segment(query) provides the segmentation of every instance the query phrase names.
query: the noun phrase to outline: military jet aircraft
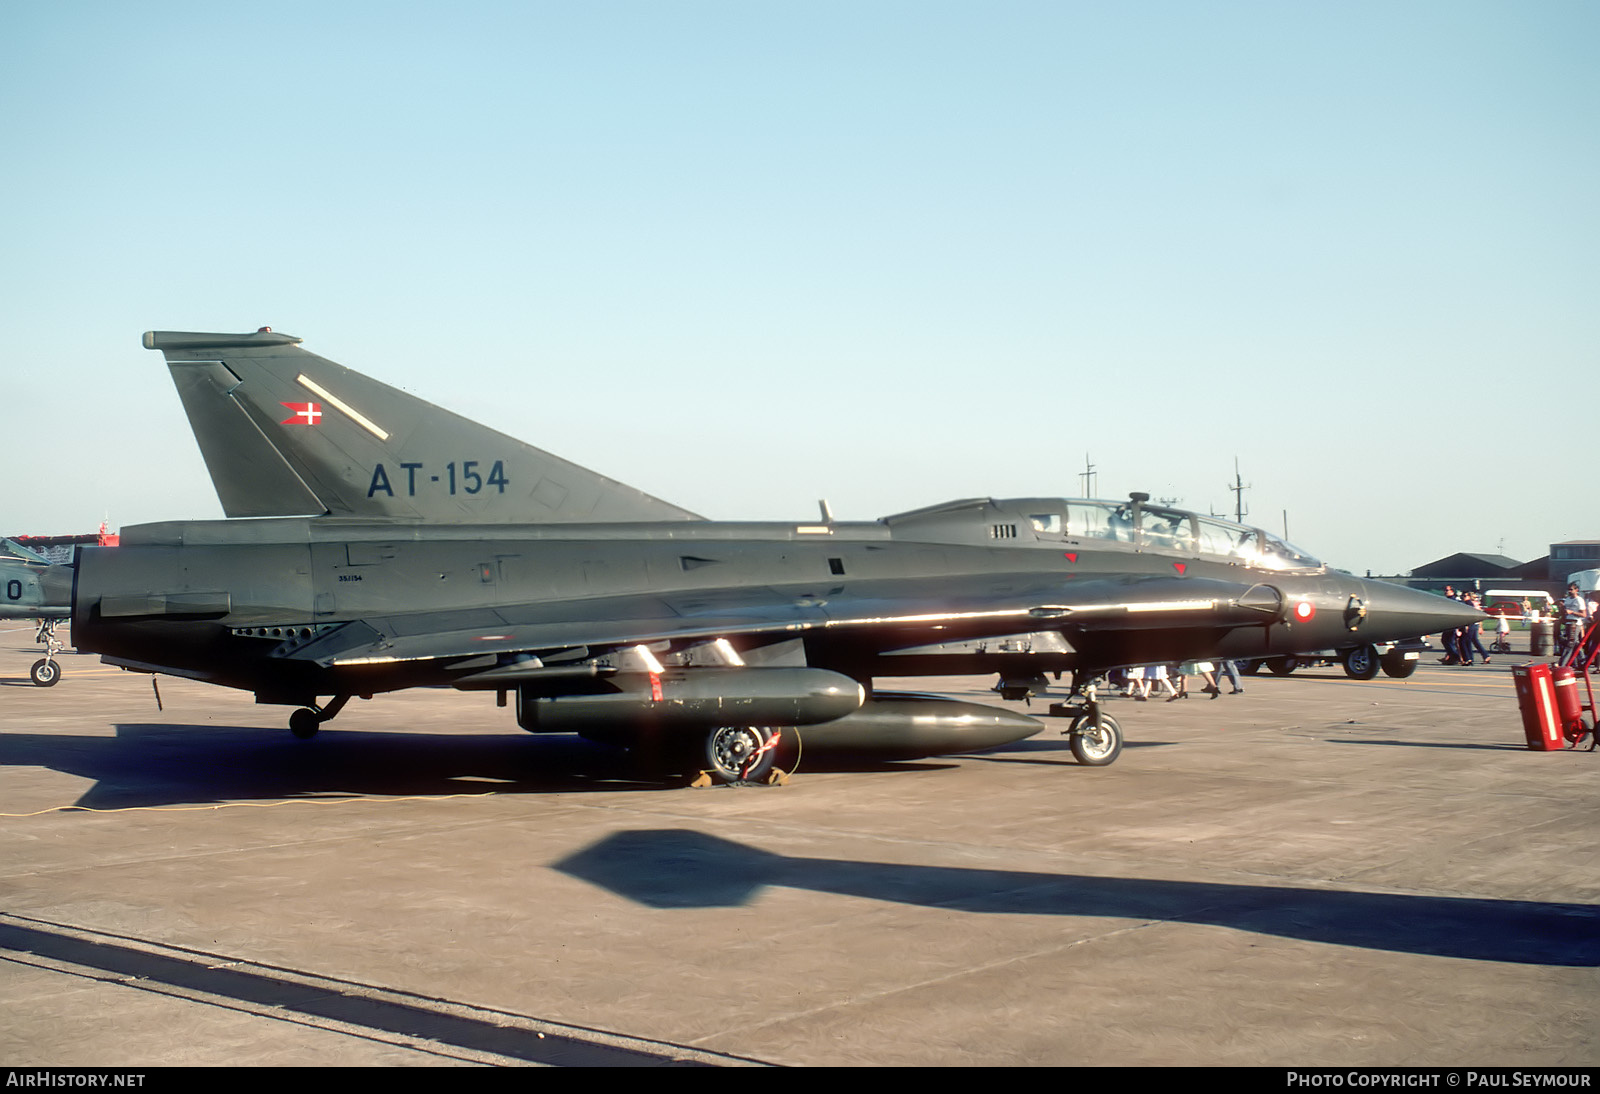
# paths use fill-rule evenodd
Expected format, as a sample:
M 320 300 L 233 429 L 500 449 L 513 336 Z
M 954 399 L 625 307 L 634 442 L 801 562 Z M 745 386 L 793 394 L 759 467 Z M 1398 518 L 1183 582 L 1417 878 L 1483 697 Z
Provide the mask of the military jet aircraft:
M 54 565 L 37 552 L 9 538 L 0 538 L 0 619 L 24 619 L 37 621 L 36 641 L 46 646 L 46 655 L 31 666 L 30 677 L 37 686 L 52 686 L 60 680 L 60 667 L 53 657 L 63 646 L 55 633 L 58 623 L 71 615 L 72 566 Z
M 1016 682 L 1050 670 L 1072 672 L 1075 706 L 1066 731 L 1081 763 L 1108 764 L 1121 748 L 1121 729 L 1095 702 L 1089 679 L 1110 667 L 1201 658 L 1260 656 L 1428 633 L 1476 616 L 1448 600 L 1338 573 L 1266 531 L 1131 499 L 1123 502 L 1047 498 L 962 500 L 865 522 L 818 521 L 747 523 L 710 520 L 491 430 L 299 348 L 300 339 L 263 328 L 252 334 L 147 332 L 143 345 L 163 352 L 223 505 L 231 520 L 157 523 L 126 528 L 117 551 L 81 550 L 73 616 L 77 646 L 130 669 L 179 675 L 254 692 L 257 702 L 296 705 L 289 729 L 310 738 L 353 697 L 423 685 L 488 690 L 515 699 L 517 724 L 533 732 L 582 732 L 736 784 L 771 778 L 780 740 L 903 758 L 969 750 L 1031 736 L 1041 723 L 1003 708 L 874 690 L 877 677 L 999 672 Z

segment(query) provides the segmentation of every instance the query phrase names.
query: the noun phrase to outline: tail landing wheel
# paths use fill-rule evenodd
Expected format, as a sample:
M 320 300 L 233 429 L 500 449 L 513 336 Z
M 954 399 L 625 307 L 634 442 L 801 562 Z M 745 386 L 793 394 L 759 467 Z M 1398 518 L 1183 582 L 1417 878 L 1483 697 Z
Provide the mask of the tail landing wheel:
M 309 708 L 303 708 L 295 711 L 291 714 L 289 721 L 289 730 L 296 738 L 304 740 L 310 739 L 318 733 L 322 720 L 317 711 Z
M 705 757 L 709 772 L 727 784 L 737 786 L 765 783 L 774 770 L 781 733 L 768 727 L 738 726 L 715 728 L 706 739 Z
M 348 701 L 351 695 L 338 695 L 325 707 L 310 706 L 296 710 L 291 715 L 289 721 L 289 730 L 296 739 L 307 740 L 313 738 L 319 732 L 321 724 L 334 718 Z

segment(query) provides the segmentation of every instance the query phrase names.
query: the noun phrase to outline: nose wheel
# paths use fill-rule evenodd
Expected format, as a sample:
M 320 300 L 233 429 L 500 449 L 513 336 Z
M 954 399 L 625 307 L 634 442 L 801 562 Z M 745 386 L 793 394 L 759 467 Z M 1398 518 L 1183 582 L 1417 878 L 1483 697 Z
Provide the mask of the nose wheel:
M 46 645 L 46 656 L 30 666 L 30 678 L 36 686 L 45 687 L 54 686 L 61 679 L 61 667 L 53 658 L 65 646 L 56 636 L 56 628 L 59 620 L 40 620 L 36 632 L 36 642 Z
M 1113 718 L 1097 711 L 1091 712 L 1086 710 L 1077 715 L 1068 726 L 1067 732 L 1071 749 L 1076 760 L 1083 766 L 1106 766 L 1117 760 L 1123 745 L 1123 736 L 1119 723 Z
M 1075 674 L 1071 694 L 1066 702 L 1050 705 L 1049 716 L 1070 718 L 1063 734 L 1067 737 L 1072 753 L 1079 764 L 1093 767 L 1110 765 L 1118 758 L 1123 746 L 1123 734 L 1119 723 L 1101 710 L 1096 693 L 1097 680 L 1084 680 Z

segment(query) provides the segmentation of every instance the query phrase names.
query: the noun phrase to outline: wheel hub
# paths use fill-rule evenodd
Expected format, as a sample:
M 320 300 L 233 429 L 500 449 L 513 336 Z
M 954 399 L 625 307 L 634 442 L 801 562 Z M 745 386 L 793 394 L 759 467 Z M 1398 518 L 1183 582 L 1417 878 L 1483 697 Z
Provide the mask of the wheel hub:
M 1097 726 L 1091 729 L 1081 731 L 1079 735 L 1087 751 L 1097 754 L 1103 754 L 1110 746 L 1109 734 L 1103 727 Z
M 771 732 L 760 727 L 728 727 L 717 730 L 712 736 L 707 756 L 717 775 L 726 781 L 736 783 L 759 776 L 760 769 L 770 765 L 772 758 L 769 754 L 771 742 Z

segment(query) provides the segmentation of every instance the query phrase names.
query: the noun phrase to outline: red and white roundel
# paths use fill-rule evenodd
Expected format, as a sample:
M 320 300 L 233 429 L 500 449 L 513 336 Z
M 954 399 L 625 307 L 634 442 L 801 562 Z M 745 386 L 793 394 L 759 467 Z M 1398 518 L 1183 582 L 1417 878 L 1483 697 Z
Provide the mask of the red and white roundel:
M 1300 600 L 1295 603 L 1292 610 L 1294 620 L 1302 623 L 1311 621 L 1317 612 L 1314 606 L 1309 600 Z

